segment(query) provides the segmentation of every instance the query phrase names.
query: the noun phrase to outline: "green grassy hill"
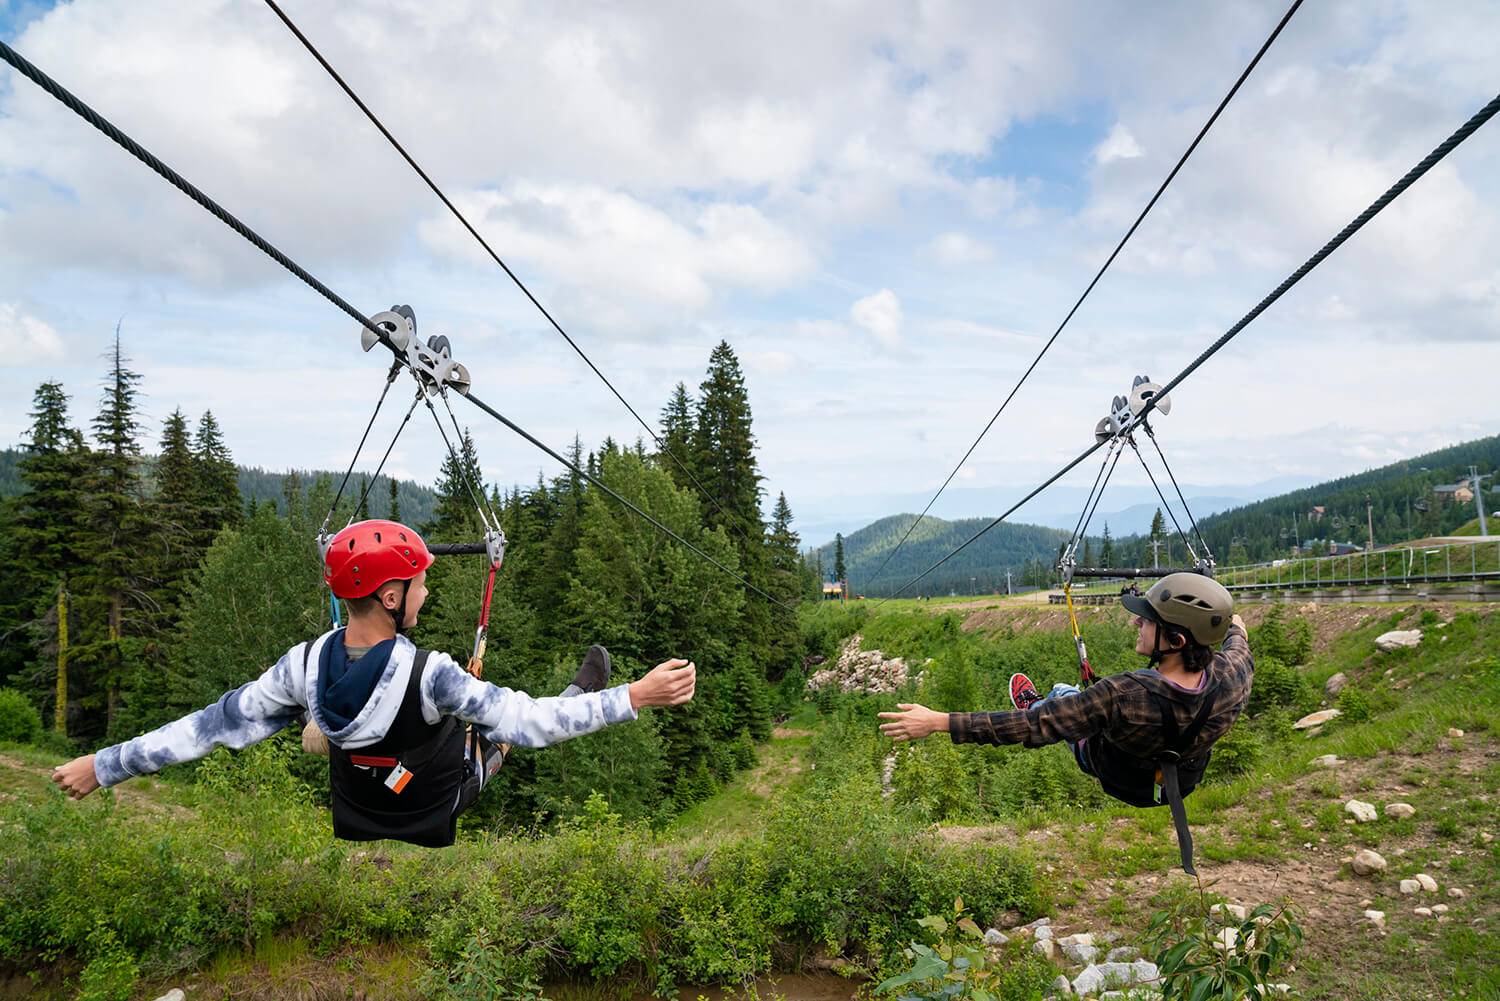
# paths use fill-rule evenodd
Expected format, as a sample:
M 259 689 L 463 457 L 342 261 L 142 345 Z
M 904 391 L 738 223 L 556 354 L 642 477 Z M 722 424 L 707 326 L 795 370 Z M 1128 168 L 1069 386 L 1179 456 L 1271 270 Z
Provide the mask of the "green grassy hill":
M 951 910 L 957 896 L 983 928 L 1048 916 L 1059 935 L 1086 930 L 1138 949 L 1153 913 L 1199 908 L 1197 888 L 1179 870 L 1167 811 L 1130 809 L 1103 797 L 1060 744 L 1040 749 L 954 745 L 938 736 L 897 751 L 875 731 L 875 712 L 904 700 L 948 710 L 1001 707 L 1010 671 L 1027 669 L 1041 687 L 1077 677 L 1071 641 L 1060 609 L 987 601 L 948 611 L 918 604 L 805 609 L 807 650 L 834 660 L 849 643 L 904 659 L 914 676 L 906 689 L 883 695 L 825 693 L 795 704 L 753 766 L 718 794 L 659 828 L 623 823 L 598 801 L 576 822 L 545 831 L 468 829 L 452 850 L 339 843 L 284 764 L 301 754 L 288 738 L 72 804 L 48 789 L 47 773 L 59 756 L 20 744 L 0 747 L 0 982 L 31 997 L 154 997 L 177 985 L 192 997 L 602 998 L 750 980 L 772 971 L 803 970 L 803 977 L 759 988 L 798 1001 L 850 997 L 863 979 L 906 969 L 900 946 L 925 934 L 916 919 Z M 1500 783 L 1500 608 L 1426 604 L 1248 607 L 1257 674 L 1250 710 L 1216 749 L 1210 777 L 1188 800 L 1208 902 L 1290 903 L 1308 939 L 1277 977 L 1307 999 L 1493 998 L 1500 994 L 1500 850 L 1495 799 Z M 1061 971 L 1018 939 L 998 952 L 993 1001 L 1038 1000 Z M 1117 609 L 1084 608 L 1082 625 L 1096 666 L 1107 672 L 1136 667 L 1131 632 Z M 1298 716 L 1327 703 L 1344 715 L 1310 737 L 1289 727 Z M 1417 648 L 1381 654 L 1373 638 L 1394 627 L 1424 631 Z M 1348 861 L 1361 848 L 1380 852 L 1388 868 L 1373 877 L 1354 876 Z M 1344 805 L 1353 798 L 1375 805 L 1379 819 L 1357 824 Z M 1430 874 L 1439 892 L 1403 894 L 1399 880 Z M 1338 673 L 1346 686 L 1330 701 L 1324 687 Z M 1409 818 L 1384 813 L 1396 801 L 1415 808 Z M 1383 911 L 1383 931 L 1362 914 Z

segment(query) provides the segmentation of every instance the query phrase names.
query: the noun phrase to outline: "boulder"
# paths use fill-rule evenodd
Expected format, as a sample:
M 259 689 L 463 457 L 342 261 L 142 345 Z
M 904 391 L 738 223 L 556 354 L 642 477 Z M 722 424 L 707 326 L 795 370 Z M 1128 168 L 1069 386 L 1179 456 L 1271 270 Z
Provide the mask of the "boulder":
M 1457 728 L 1449 728 L 1447 732 L 1448 737 L 1453 738 L 1462 738 L 1465 734 L 1464 730 Z
M 1301 718 L 1293 724 L 1293 730 L 1307 730 L 1318 727 L 1327 722 L 1341 715 L 1341 711 L 1335 708 L 1312 713 Z
M 1108 986 L 1115 985 L 1126 986 L 1137 983 L 1154 981 L 1160 976 L 1156 964 L 1142 960 L 1132 963 L 1107 963 L 1088 966 L 1072 980 L 1073 991 L 1080 995 L 1097 993 Z
M 1051 989 L 1054 994 L 1062 996 L 1071 995 L 1073 991 L 1071 983 L 1066 975 L 1060 975 L 1052 982 Z
M 1139 957 L 1139 950 L 1129 946 L 1120 946 L 1110 950 L 1106 957 L 1106 961 L 1110 963 L 1124 962 L 1127 963 L 1132 962 Z
M 1330 677 L 1325 683 L 1325 695 L 1330 699 L 1336 698 L 1346 685 L 1348 680 L 1345 673 L 1339 672 Z
M 1385 914 L 1383 911 L 1366 909 L 1361 916 L 1382 931 L 1385 931 Z
M 1036 928 L 1032 933 L 1037 940 L 1053 939 L 1056 936 L 1054 931 L 1050 926 L 1044 925 Z
M 984 941 L 987 946 L 1002 946 L 1008 943 L 1009 937 L 997 929 L 991 928 L 986 931 L 984 937 Z
M 1422 632 L 1419 628 L 1410 630 L 1395 630 L 1387 632 L 1377 637 L 1375 641 L 1377 648 L 1384 653 L 1405 648 L 1415 648 L 1420 644 L 1422 637 Z
M 1412 895 L 1417 893 L 1420 889 L 1420 884 L 1414 879 L 1401 879 L 1399 886 L 1400 893 L 1404 895 Z
M 1065 957 L 1073 963 L 1081 965 L 1086 965 L 1093 962 L 1098 956 L 1100 951 L 1095 945 L 1077 942 L 1060 941 L 1060 947 Z
M 1386 860 L 1373 850 L 1365 849 L 1355 854 L 1351 863 L 1351 868 L 1357 875 L 1368 876 L 1384 870 L 1387 866 Z
M 1034 952 L 1046 959 L 1053 962 L 1057 957 L 1058 953 L 1056 942 L 1050 938 L 1039 940 L 1033 943 L 1032 947 Z
M 1448 905 L 1439 903 L 1431 906 L 1431 909 L 1434 914 L 1441 915 L 1448 913 L 1449 909 Z
M 1433 917 L 1433 912 L 1431 908 L 1423 906 L 1414 908 L 1413 913 L 1418 916 L 1425 917 Z
M 1223 927 L 1215 937 L 1214 946 L 1221 951 L 1228 952 L 1233 951 L 1239 941 L 1239 930 L 1234 927 Z
M 1465 892 L 1461 889 L 1457 887 L 1452 887 L 1447 890 L 1447 894 L 1450 898 L 1461 899 L 1465 897 Z
M 1418 873 L 1415 877 L 1416 881 L 1420 884 L 1422 891 L 1435 894 L 1438 890 L 1438 885 L 1432 876 L 1424 873 Z
M 1238 922 L 1246 921 L 1247 911 L 1243 906 L 1235 904 L 1214 904 L 1209 913 L 1223 924 L 1227 924 L 1231 920 Z
M 1043 926 L 1049 926 L 1051 922 L 1049 917 L 1044 916 L 1021 926 L 1021 928 L 1034 931 L 1036 929 Z
M 1326 754 L 1314 758 L 1311 763 L 1314 767 L 1325 768 L 1335 768 L 1342 765 L 1343 761 L 1334 754 Z
M 156 1001 L 185 1001 L 185 993 L 179 988 L 173 988 L 165 994 L 156 999 Z
M 1095 936 L 1091 933 L 1076 933 L 1058 939 L 1059 946 L 1065 946 L 1070 944 L 1087 945 L 1095 945 Z
M 1399 802 L 1387 804 L 1384 808 L 1384 812 L 1387 817 L 1398 819 L 1408 818 L 1414 815 L 1416 811 L 1410 804 Z
M 1345 811 L 1354 817 L 1357 822 L 1364 823 L 1373 822 L 1379 818 L 1375 807 L 1369 803 L 1357 800 L 1350 800 L 1344 806 Z

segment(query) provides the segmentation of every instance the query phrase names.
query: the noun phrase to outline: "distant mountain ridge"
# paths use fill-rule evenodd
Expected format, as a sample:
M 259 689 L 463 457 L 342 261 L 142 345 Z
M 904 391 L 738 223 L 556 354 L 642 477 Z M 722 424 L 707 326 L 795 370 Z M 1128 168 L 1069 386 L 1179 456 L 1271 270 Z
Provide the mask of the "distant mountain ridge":
M 912 512 L 883 518 L 844 538 L 845 564 L 852 591 L 873 596 L 888 594 L 962 544 L 992 519 L 975 518 L 952 521 L 929 517 L 924 519 L 877 579 L 872 576 L 917 516 Z M 1069 538 L 1066 531 L 1033 525 L 1001 523 L 910 591 L 907 596 L 1004 591 L 1006 569 L 1012 570 L 1014 586 L 1019 587 L 1026 565 L 1047 567 L 1055 561 L 1058 548 Z M 832 543 L 810 550 L 810 559 L 822 562 L 825 579 L 833 579 L 836 545 Z

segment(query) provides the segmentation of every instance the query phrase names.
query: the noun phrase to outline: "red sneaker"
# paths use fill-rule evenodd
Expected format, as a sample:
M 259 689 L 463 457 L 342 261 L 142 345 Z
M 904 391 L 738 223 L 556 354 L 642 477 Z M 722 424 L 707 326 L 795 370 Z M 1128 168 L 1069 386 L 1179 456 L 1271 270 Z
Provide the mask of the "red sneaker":
M 1025 674 L 1018 673 L 1011 675 L 1010 684 L 1010 691 L 1013 704 L 1018 711 L 1026 711 L 1041 698 L 1040 697 L 1031 681 Z

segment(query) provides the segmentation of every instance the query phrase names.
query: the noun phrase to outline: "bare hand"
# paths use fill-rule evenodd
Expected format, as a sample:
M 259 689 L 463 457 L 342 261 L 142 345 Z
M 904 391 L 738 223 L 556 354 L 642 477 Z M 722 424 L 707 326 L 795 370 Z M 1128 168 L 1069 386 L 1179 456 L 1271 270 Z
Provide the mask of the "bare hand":
M 1231 623 L 1232 627 L 1237 627 L 1243 631 L 1248 635 L 1248 631 L 1242 618 L 1240 615 L 1236 613 L 1232 617 Z
M 82 798 L 100 787 L 94 771 L 94 755 L 90 754 L 72 760 L 56 768 L 53 773 L 52 778 L 68 796 L 75 799 Z
M 935 711 L 918 704 L 898 704 L 898 712 L 881 712 L 878 717 L 891 721 L 879 725 L 882 733 L 898 742 L 921 739 L 938 731 L 947 732 L 949 728 L 949 714 Z
M 660 664 L 645 675 L 628 686 L 632 707 L 637 710 L 647 706 L 666 706 L 679 705 L 690 701 L 695 694 L 696 674 L 695 664 L 686 660 L 672 659 Z

